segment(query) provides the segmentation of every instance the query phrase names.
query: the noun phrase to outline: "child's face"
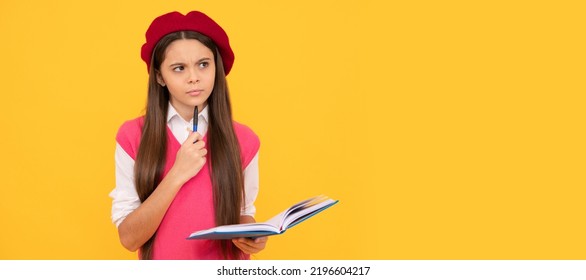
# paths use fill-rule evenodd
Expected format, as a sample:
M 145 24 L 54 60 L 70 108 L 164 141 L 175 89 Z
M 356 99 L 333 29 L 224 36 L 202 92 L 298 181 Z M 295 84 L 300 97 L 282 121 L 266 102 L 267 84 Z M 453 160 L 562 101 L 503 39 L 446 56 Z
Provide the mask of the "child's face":
M 211 93 L 214 87 L 215 75 L 216 68 L 212 51 L 200 42 L 194 39 L 181 39 L 173 42 L 168 46 L 165 52 L 165 58 L 160 67 L 160 72 L 157 76 L 158 83 L 166 85 L 170 93 L 170 102 L 184 119 L 190 119 L 193 113 L 194 106 L 201 106 L 200 110 L 207 104 L 207 100 Z

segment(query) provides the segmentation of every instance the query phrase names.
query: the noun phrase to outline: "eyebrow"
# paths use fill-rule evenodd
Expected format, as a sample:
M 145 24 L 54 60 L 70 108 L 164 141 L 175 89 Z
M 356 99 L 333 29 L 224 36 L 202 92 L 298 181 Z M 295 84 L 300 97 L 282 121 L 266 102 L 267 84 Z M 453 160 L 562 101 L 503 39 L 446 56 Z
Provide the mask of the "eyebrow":
M 169 67 L 171 67 L 182 66 L 186 64 L 187 63 L 179 62 L 175 62 L 169 65 Z M 211 61 L 211 58 L 206 57 L 199 59 L 196 63 L 196 64 L 206 61 Z

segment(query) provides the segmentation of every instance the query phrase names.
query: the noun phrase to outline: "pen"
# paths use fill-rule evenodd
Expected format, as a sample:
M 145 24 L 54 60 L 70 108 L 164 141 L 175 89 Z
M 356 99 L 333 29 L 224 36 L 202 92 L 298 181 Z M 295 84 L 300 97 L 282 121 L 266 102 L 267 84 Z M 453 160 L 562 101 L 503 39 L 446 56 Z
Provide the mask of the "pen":
M 193 132 L 197 132 L 198 122 L 198 106 L 195 106 L 194 110 L 193 123 Z
M 194 110 L 193 123 L 193 131 L 194 133 L 197 132 L 198 122 L 198 106 L 195 106 Z M 192 143 L 196 143 L 198 141 L 196 140 Z

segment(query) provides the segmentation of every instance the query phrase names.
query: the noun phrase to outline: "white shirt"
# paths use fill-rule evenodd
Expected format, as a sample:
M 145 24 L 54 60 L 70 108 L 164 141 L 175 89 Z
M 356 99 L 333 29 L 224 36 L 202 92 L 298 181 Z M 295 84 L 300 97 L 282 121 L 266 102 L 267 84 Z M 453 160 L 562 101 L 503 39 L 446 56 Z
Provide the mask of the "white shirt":
M 112 221 L 118 227 L 129 214 L 139 207 L 141 203 L 134 182 L 134 161 L 117 142 L 115 151 L 116 179 L 116 186 L 109 195 L 113 199 L 112 206 Z M 245 200 L 241 211 L 241 215 L 245 215 L 254 216 L 256 210 L 254 203 L 258 194 L 259 186 L 258 155 L 258 151 L 244 171 Z M 177 112 L 170 102 L 167 117 L 167 124 L 173 135 L 182 144 L 187 138 L 193 126 L 193 118 L 188 122 L 183 119 Z M 198 115 L 198 124 L 197 131 L 202 135 L 206 134 L 208 127 L 208 105 Z

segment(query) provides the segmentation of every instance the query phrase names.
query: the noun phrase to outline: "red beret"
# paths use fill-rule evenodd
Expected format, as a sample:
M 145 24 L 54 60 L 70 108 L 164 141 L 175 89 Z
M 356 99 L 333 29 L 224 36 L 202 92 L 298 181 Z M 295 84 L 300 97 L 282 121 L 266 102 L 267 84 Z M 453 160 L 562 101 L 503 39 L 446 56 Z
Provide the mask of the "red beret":
M 153 49 L 160 39 L 168 34 L 179 31 L 195 31 L 205 35 L 213 40 L 217 46 L 223 61 L 224 68 L 226 76 L 230 71 L 234 61 L 234 54 L 230 46 L 228 37 L 224 30 L 214 21 L 206 15 L 198 11 L 192 11 L 185 15 L 175 11 L 160 16 L 153 20 L 145 34 L 146 40 L 141 49 L 141 58 L 147 63 L 147 71 L 149 71 L 152 54 Z

